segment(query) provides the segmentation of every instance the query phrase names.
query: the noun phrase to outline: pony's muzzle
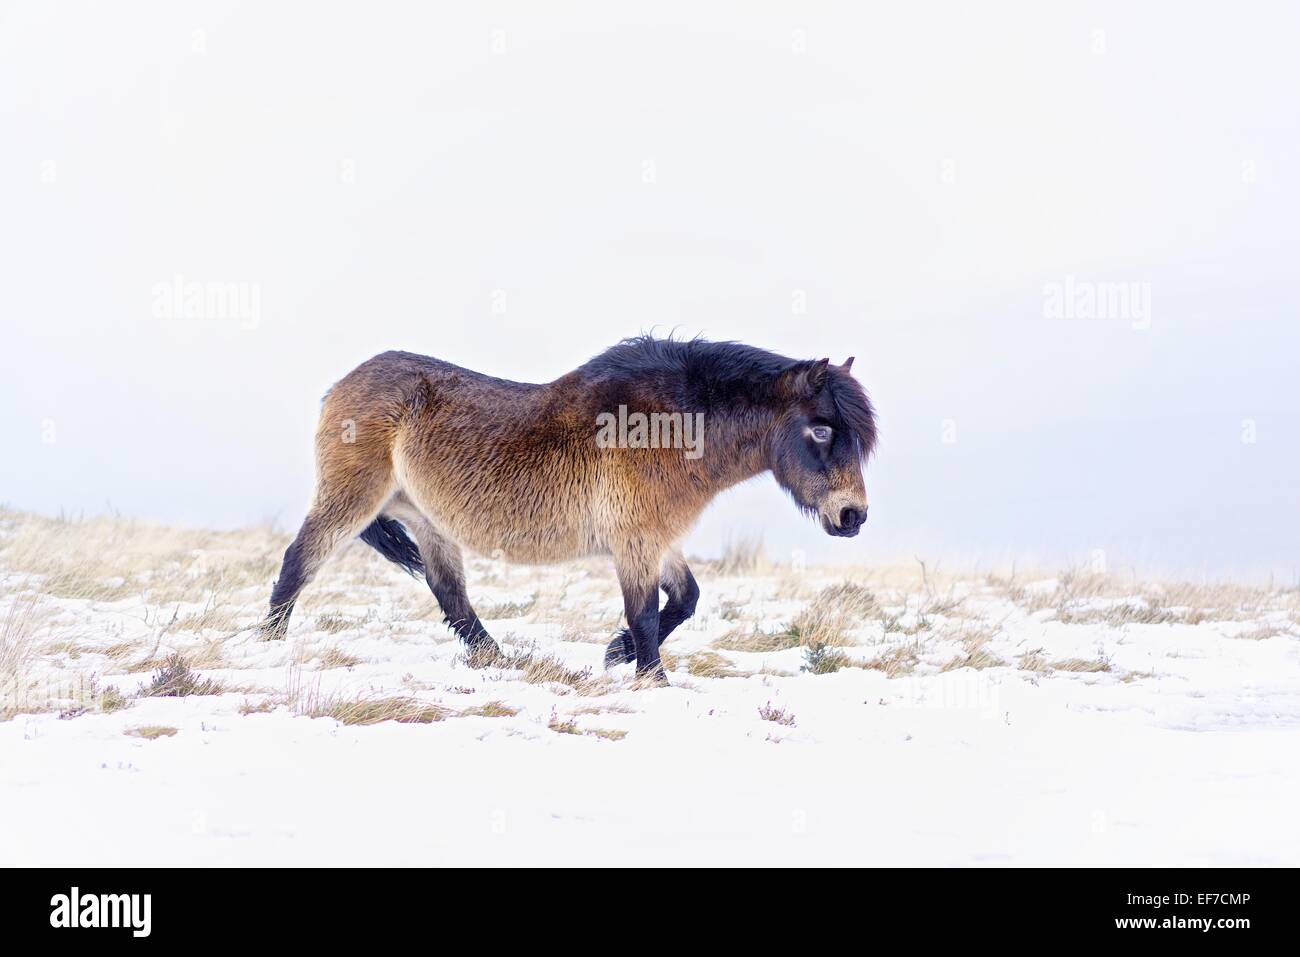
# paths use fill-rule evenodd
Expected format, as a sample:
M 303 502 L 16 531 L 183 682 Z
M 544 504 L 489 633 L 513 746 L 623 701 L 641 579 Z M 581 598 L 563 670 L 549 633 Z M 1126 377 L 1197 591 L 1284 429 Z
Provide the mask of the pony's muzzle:
M 846 507 L 841 509 L 836 523 L 825 523 L 826 531 L 833 536 L 844 537 L 852 537 L 856 535 L 865 521 L 868 507 L 864 505 L 861 509 Z

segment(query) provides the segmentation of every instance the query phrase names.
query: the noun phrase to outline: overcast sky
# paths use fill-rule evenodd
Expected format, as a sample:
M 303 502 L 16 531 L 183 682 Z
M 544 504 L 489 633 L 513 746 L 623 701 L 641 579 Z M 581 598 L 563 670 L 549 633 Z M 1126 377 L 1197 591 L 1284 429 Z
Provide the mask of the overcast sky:
M 768 477 L 723 496 L 704 517 L 687 550 L 714 553 L 726 534 L 763 533 L 771 553 L 860 562 L 915 555 L 952 561 L 1087 561 L 1100 548 L 1111 566 L 1295 577 L 1300 526 L 1300 279 L 1300 120 L 1296 6 L 1282 3 L 849 4 L 645 3 L 639 16 L 594 3 L 531 4 L 233 3 L 78 4 L 50 1 L 0 5 L 0 321 L 0 428 L 5 438 L 0 500 L 26 509 L 124 513 L 193 524 L 237 525 L 272 517 L 294 528 L 311 492 L 311 439 L 321 393 L 358 362 L 383 349 L 406 348 L 511 379 L 549 381 L 624 336 L 651 329 L 742 340 L 797 357 L 848 357 L 880 408 L 882 443 L 867 475 L 872 518 L 856 540 L 832 540 L 797 514 Z M 240 283 L 245 315 L 188 319 L 165 295 L 178 276 L 186 283 Z

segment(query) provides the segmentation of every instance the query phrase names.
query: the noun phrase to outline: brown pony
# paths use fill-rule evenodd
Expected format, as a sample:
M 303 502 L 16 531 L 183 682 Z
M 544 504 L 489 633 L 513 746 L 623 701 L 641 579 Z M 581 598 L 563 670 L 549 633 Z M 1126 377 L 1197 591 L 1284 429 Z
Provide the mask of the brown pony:
M 828 535 L 855 536 L 868 512 L 861 469 L 877 441 L 874 411 L 863 388 L 850 374 L 852 359 L 833 367 L 827 359 L 800 362 L 737 343 L 643 337 L 624 341 L 549 384 L 527 384 L 490 377 L 433 358 L 402 352 L 384 352 L 357 367 L 326 394 L 316 437 L 317 487 L 307 517 L 285 555 L 263 634 L 283 638 L 295 600 L 334 549 L 356 534 L 386 557 L 425 577 L 447 621 L 478 661 L 491 661 L 499 650 L 475 613 L 466 593 L 461 547 L 522 563 L 547 563 L 600 554 L 613 557 L 629 626 L 609 643 L 606 664 L 635 660 L 637 675 L 664 682 L 658 645 L 694 611 L 700 590 L 676 545 L 718 492 L 770 469 L 801 510 L 818 517 Z M 659 609 L 658 588 L 667 592 L 667 603 Z

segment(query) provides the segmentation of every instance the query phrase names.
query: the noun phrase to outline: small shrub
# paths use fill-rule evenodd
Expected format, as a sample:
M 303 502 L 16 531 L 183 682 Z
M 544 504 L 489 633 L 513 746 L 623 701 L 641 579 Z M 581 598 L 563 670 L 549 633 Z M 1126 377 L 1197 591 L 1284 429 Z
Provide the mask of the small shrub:
M 556 733 L 576 735 L 580 735 L 581 733 L 576 722 L 570 718 L 561 719 L 553 709 L 548 724 L 548 728 Z
M 769 700 L 765 705 L 758 708 L 758 713 L 761 719 L 779 724 L 785 726 L 793 727 L 796 723 L 795 715 L 787 712 L 784 708 L 774 708 Z
M 836 672 L 849 664 L 849 658 L 842 652 L 822 643 L 806 645 L 804 652 L 804 664 L 800 670 L 804 672 L 818 675 Z
M 140 697 L 179 697 L 223 694 L 226 690 L 222 682 L 203 678 L 192 670 L 184 658 L 178 653 L 174 653 L 163 661 L 154 674 L 149 685 L 140 692 Z
M 561 718 L 553 708 L 548 724 L 548 728 L 556 733 L 580 736 L 591 736 L 616 741 L 626 737 L 627 732 L 619 729 L 593 728 L 583 729 L 570 717 Z
M 104 688 L 99 697 L 98 705 L 101 713 L 112 713 L 129 707 L 131 703 L 119 690 L 115 685 Z

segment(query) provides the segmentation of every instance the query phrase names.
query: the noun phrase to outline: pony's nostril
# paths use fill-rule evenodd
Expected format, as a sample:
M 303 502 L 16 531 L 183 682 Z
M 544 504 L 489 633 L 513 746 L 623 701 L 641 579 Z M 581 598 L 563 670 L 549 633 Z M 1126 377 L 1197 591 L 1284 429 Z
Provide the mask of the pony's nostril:
M 843 529 L 854 528 L 861 524 L 862 518 L 861 514 L 856 510 L 852 508 L 844 508 L 841 513 L 839 525 Z

